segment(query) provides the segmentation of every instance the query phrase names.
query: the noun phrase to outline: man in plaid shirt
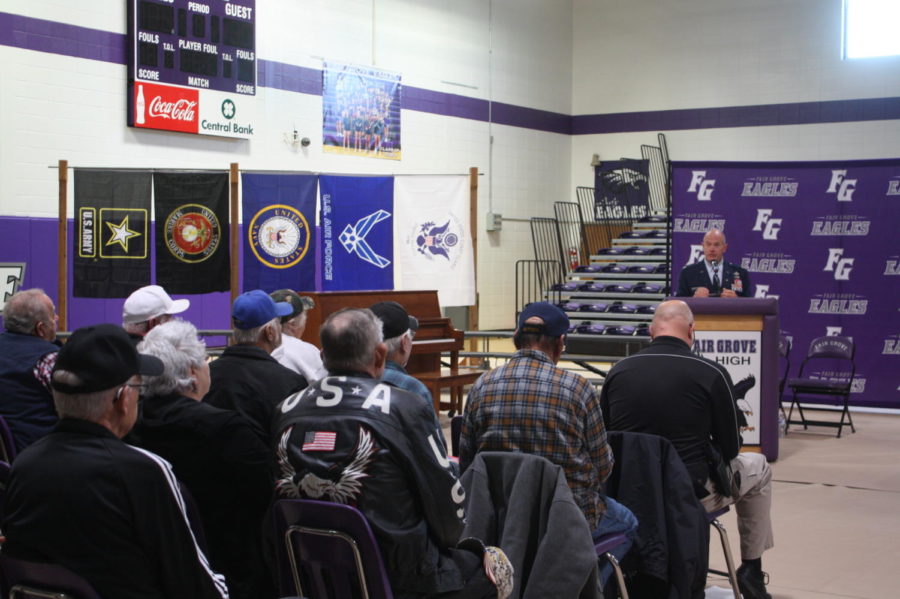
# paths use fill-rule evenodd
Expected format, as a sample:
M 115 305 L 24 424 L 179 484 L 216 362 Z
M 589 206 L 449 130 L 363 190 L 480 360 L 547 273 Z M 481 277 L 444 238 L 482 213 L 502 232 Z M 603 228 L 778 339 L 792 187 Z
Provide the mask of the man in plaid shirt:
M 565 337 L 569 327 L 568 317 L 560 308 L 544 301 L 527 305 L 520 315 L 514 341 L 517 351 L 509 362 L 482 376 L 473 386 L 468 396 L 462 428 L 460 452 L 460 467 L 464 472 L 478 451 L 518 451 L 542 456 L 563 468 L 575 501 L 582 509 L 595 539 L 605 534 L 626 532 L 631 540 L 637 527 L 637 520 L 627 508 L 603 495 L 603 484 L 612 470 L 613 456 L 607 440 L 598 396 L 587 379 L 556 366 L 565 348 Z M 630 540 L 613 553 L 620 559 L 631 546 Z M 600 570 L 604 580 L 608 572 Z

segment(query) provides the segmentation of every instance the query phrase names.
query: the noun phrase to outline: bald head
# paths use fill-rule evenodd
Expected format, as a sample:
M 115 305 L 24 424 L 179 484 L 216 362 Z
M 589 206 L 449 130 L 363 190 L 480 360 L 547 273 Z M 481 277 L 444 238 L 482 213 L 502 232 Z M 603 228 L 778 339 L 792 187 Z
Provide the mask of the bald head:
M 705 259 L 710 262 L 721 262 L 727 249 L 727 244 L 725 235 L 720 229 L 711 229 L 704 235 L 702 245 Z
M 651 337 L 655 338 L 659 336 L 671 336 L 681 339 L 690 345 L 693 341 L 693 330 L 694 318 L 689 306 L 682 300 L 671 300 L 659 304 L 656 310 L 650 328 Z

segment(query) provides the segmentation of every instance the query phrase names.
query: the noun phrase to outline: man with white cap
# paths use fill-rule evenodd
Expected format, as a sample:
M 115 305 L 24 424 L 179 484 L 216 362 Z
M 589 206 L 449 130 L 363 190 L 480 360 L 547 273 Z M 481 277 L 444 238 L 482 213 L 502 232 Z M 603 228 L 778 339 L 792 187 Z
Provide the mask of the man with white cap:
M 163 288 L 157 285 L 149 285 L 135 290 L 126 300 L 123 306 L 123 327 L 135 343 L 139 342 L 152 328 L 169 320 L 176 314 L 182 313 L 189 308 L 191 302 L 187 299 L 173 300 Z
M 275 407 L 288 396 L 307 387 L 307 380 L 301 375 L 279 364 L 270 354 L 282 343 L 281 318 L 291 313 L 293 307 L 287 302 L 276 302 L 265 292 L 257 289 L 241 294 L 235 301 L 232 308 L 233 342 L 210 366 L 211 386 L 204 400 L 214 406 L 239 412 L 249 421 L 254 431 L 267 446 L 271 446 L 271 429 Z
M 324 367 L 319 348 L 311 343 L 302 340 L 302 336 L 306 326 L 307 316 L 307 302 L 293 290 L 287 289 L 273 291 L 270 295 L 274 301 L 289 303 L 292 307 L 292 311 L 281 319 L 283 333 L 282 344 L 272 352 L 272 356 L 281 364 L 302 375 L 311 383 L 318 380 L 327 375 L 327 371 Z

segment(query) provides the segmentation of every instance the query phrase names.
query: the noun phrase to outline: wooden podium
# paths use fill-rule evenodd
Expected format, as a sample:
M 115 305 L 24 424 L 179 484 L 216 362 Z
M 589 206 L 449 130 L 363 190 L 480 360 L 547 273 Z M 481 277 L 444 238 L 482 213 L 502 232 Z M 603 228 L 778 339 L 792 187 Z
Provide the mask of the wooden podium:
M 780 400 L 779 394 L 778 353 L 779 324 L 778 305 L 776 298 L 675 298 L 685 300 L 694 313 L 696 334 L 694 351 L 725 366 L 729 370 L 734 384 L 749 374 L 756 376 L 756 385 L 748 391 L 746 400 L 738 403 L 748 418 L 748 428 L 742 431 L 746 451 L 761 451 L 771 462 L 778 458 L 778 415 Z

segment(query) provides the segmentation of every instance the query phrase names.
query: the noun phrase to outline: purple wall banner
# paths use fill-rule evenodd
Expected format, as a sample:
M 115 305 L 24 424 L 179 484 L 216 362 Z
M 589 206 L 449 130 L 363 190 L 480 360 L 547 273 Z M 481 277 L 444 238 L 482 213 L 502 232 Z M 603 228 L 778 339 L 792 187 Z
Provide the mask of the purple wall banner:
M 829 335 L 851 336 L 856 346 L 856 375 L 852 385 L 851 405 L 900 409 L 900 246 L 897 241 L 900 218 L 900 159 L 893 160 L 802 163 L 768 163 L 676 162 L 672 163 L 673 217 L 673 276 L 682 268 L 702 258 L 701 241 L 706 230 L 717 227 L 726 233 L 729 250 L 724 258 L 747 269 L 755 286 L 755 297 L 778 297 L 782 331 L 792 341 L 791 376 L 795 376 L 813 338 Z M 828 364 L 805 373 L 827 379 L 836 375 Z

